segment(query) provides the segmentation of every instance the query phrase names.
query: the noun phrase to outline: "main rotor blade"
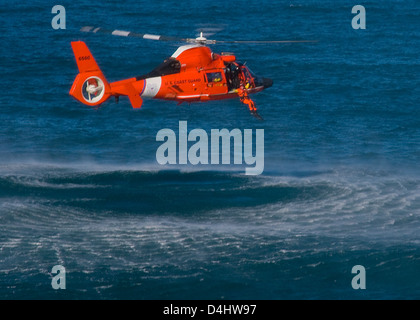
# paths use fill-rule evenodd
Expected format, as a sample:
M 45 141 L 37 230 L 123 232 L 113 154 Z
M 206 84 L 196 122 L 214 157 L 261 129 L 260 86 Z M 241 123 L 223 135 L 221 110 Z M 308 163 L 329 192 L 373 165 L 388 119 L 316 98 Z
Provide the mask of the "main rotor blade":
M 136 33 L 128 31 L 118 30 L 109 30 L 101 28 L 97 28 L 90 26 L 86 26 L 80 29 L 80 31 L 85 32 L 100 33 L 105 34 L 109 34 L 117 36 L 130 37 L 134 37 L 146 39 L 150 40 L 165 41 L 180 41 L 187 42 L 188 39 L 179 38 L 175 37 L 171 37 L 159 35 L 145 34 Z
M 269 40 L 265 41 L 265 40 L 260 41 L 248 40 L 234 40 L 230 41 L 220 40 L 222 41 L 217 40 L 213 42 L 216 43 L 228 43 L 247 44 L 262 44 L 281 43 L 315 43 L 319 41 L 317 40 Z
M 118 30 L 109 30 L 97 27 L 89 26 L 85 26 L 79 31 L 86 32 L 108 34 L 116 36 L 133 37 L 151 40 L 164 41 L 171 41 L 204 44 L 229 43 L 235 44 L 262 44 L 285 43 L 302 43 L 319 42 L 316 40 L 270 40 L 266 41 L 240 40 L 231 40 L 233 41 L 225 40 L 213 40 L 207 39 L 201 35 L 197 38 L 182 38 L 167 36 L 137 33 L 128 31 Z

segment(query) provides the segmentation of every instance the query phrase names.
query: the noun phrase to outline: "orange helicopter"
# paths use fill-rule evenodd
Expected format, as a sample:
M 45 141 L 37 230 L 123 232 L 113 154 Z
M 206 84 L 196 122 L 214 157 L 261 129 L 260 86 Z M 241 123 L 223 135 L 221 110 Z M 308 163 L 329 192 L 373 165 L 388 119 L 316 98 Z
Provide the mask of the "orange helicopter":
M 219 41 L 206 39 L 202 33 L 195 39 L 182 39 L 157 35 L 141 34 L 119 30 L 112 31 L 93 27 L 82 27 L 81 32 L 103 33 L 127 37 L 139 37 L 145 39 L 165 41 L 182 41 L 190 44 L 178 47 L 174 54 L 157 67 L 147 74 L 111 83 L 107 81 L 86 44 L 81 41 L 71 42 L 79 72 L 70 90 L 70 95 L 84 104 L 93 107 L 101 105 L 113 95 L 118 103 L 119 96 L 128 96 L 133 108 L 140 108 L 143 103 L 143 98 L 150 98 L 176 101 L 180 103 L 185 102 L 201 102 L 226 99 L 239 97 L 240 101 L 246 105 L 253 116 L 262 120 L 253 101 L 249 98 L 249 94 L 257 93 L 273 85 L 273 80 L 254 75 L 248 67 L 237 61 L 235 56 L 230 53 L 215 54 L 205 44 L 226 43 L 271 43 L 312 42 L 307 40 L 299 41 Z

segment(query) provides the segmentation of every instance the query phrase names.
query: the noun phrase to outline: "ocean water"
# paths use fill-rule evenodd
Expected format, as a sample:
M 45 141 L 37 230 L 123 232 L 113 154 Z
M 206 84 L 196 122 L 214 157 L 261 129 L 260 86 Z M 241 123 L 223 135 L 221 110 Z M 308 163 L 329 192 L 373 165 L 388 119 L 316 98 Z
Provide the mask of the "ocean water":
M 66 30 L 54 30 L 51 26 L 53 1 L 34 1 L 22 3 L 4 2 L 0 6 L 2 43 L 0 64 L 2 89 L 0 101 L 0 299 L 420 299 L 420 6 L 418 1 L 267 1 L 183 1 L 179 3 L 139 1 L 108 1 L 99 5 L 84 1 L 61 1 L 66 10 Z M 85 25 L 180 37 L 196 37 L 200 28 L 221 28 L 211 38 L 226 40 L 310 39 L 320 42 L 300 44 L 248 45 L 219 44 L 210 46 L 214 52 L 232 51 L 257 74 L 274 80 L 274 86 L 253 96 L 264 121 L 255 120 L 238 100 L 230 100 L 188 105 L 147 99 L 140 110 L 132 110 L 127 98 L 117 104 L 110 100 L 99 110 L 88 109 L 67 94 L 78 71 L 69 42 L 85 40 L 109 82 L 148 73 L 182 44 L 168 43 L 78 32 Z M 179 121 L 188 121 L 188 129 L 265 129 L 265 168 L 262 176 L 245 176 L 245 166 L 161 166 L 156 162 L 157 131 L 167 127 L 177 132 Z M 366 30 L 353 30 L 351 8 L 359 3 L 366 7 Z M 352 289 L 352 267 L 361 264 L 366 270 L 366 289 Z M 54 290 L 51 285 L 55 264 L 66 268 L 66 290 Z

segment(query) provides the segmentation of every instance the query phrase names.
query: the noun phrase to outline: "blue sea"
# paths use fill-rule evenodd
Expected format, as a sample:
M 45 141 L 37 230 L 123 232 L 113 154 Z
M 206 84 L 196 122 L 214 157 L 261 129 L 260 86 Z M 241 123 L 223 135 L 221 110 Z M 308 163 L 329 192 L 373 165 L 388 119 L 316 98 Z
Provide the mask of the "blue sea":
M 288 299 L 420 299 L 420 5 L 418 1 L 335 1 L 329 0 L 169 1 L 36 1 L 2 1 L 0 8 L 1 57 L 0 132 L 0 299 L 128 299 L 151 300 L 194 299 Z M 274 86 L 252 96 L 264 121 L 256 120 L 238 100 L 178 105 L 174 102 L 145 100 L 141 109 L 133 111 L 128 99 L 122 97 L 117 105 L 111 98 L 99 110 L 89 109 L 67 94 L 78 72 L 70 41 L 85 40 L 109 82 L 147 74 L 183 44 L 79 32 L 85 25 L 178 37 L 197 37 L 200 29 L 218 29 L 207 38 L 219 40 L 319 40 L 315 43 L 249 45 L 229 44 L 210 45 L 213 52 L 232 52 L 256 74 L 273 79 Z M 202 128 L 210 134 L 211 129 L 264 129 L 264 173 L 257 176 L 245 175 L 245 165 L 158 165 L 156 133 L 165 127 L 177 132 L 180 121 L 188 121 L 188 129 Z M 66 8 L 66 29 L 53 30 L 51 9 L 58 3 Z M 359 4 L 366 8 L 366 29 L 352 29 L 352 7 Z M 52 289 L 54 265 L 65 267 L 66 289 Z M 352 268 L 357 265 L 365 267 L 365 289 L 354 289 Z

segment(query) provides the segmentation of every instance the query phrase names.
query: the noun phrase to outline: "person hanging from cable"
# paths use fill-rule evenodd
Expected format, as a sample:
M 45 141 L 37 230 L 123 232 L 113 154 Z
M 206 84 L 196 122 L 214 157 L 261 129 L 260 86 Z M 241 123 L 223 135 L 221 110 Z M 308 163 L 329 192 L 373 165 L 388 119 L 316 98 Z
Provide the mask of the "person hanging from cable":
M 248 90 L 250 86 L 249 82 L 247 82 L 244 86 L 244 82 L 241 78 L 240 86 L 237 90 L 238 96 L 240 97 L 240 101 L 246 105 L 247 105 L 252 115 L 261 120 L 262 120 L 262 117 L 258 114 L 257 109 L 253 100 L 250 99 L 247 90 Z

